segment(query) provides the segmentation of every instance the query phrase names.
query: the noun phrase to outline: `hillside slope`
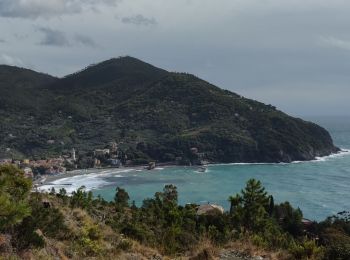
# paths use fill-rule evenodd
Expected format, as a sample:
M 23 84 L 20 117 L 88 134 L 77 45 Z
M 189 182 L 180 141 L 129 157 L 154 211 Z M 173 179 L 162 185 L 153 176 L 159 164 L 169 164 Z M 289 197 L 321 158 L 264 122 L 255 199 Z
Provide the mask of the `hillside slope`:
M 195 146 L 210 162 L 288 162 L 296 160 L 310 160 L 318 156 L 324 156 L 337 151 L 328 132 L 315 124 L 291 117 L 271 106 L 247 99 L 229 91 L 218 88 L 192 75 L 180 73 L 171 73 L 130 57 L 124 57 L 103 62 L 61 79 L 58 79 L 26 70 L 14 69 L 9 73 L 4 73 L 8 67 L 0 67 L 0 76 L 2 80 L 1 90 L 6 89 L 7 93 L 0 106 L 0 139 L 0 157 L 21 156 L 36 157 L 57 155 L 73 147 L 77 148 L 81 155 L 96 148 L 102 148 L 112 141 L 117 141 L 129 159 L 139 162 L 154 160 L 165 162 L 181 158 L 185 162 L 194 158 L 189 149 Z M 16 81 L 22 77 L 26 84 Z M 16 92 L 9 92 L 13 88 Z

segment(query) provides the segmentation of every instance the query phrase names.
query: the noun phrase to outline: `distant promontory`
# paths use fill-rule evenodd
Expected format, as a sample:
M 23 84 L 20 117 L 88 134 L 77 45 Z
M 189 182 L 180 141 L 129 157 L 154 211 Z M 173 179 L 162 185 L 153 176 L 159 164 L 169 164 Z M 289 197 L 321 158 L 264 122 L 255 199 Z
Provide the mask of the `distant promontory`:
M 106 148 L 111 143 L 116 144 L 120 152 L 118 156 L 135 164 L 153 161 L 162 162 L 177 162 L 186 164 L 194 160 L 202 159 L 211 162 L 229 163 L 240 162 L 285 162 L 311 160 L 318 156 L 326 156 L 339 150 L 334 146 L 330 134 L 323 128 L 313 123 L 289 116 L 272 106 L 248 99 L 227 90 L 221 89 L 190 74 L 169 72 L 131 57 L 121 57 L 90 66 L 81 71 L 62 78 L 58 78 L 25 69 L 2 65 L 0 67 L 0 158 L 41 158 L 59 156 L 74 148 L 78 151 L 78 157 L 89 157 L 93 150 Z

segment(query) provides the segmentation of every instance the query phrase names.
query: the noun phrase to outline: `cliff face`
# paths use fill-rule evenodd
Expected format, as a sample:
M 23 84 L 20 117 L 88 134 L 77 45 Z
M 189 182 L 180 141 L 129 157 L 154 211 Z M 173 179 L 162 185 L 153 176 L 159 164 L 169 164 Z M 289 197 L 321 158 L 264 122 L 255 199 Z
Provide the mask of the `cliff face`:
M 328 132 L 315 124 L 291 117 L 271 106 L 247 99 L 229 91 L 223 90 L 189 74 L 171 73 L 130 57 L 108 60 L 89 67 L 82 71 L 60 79 L 30 71 L 6 66 L 0 67 L 0 76 L 3 82 L 0 86 L 0 90 L 7 94 L 0 103 L 0 139 L 0 157 L 55 155 L 74 147 L 82 153 L 103 147 L 112 141 L 117 141 L 129 159 L 140 162 L 149 160 L 172 161 L 180 157 L 185 161 L 194 157 L 189 148 L 196 147 L 205 159 L 214 162 L 288 162 L 296 160 L 310 160 L 318 156 L 324 156 L 337 151 Z

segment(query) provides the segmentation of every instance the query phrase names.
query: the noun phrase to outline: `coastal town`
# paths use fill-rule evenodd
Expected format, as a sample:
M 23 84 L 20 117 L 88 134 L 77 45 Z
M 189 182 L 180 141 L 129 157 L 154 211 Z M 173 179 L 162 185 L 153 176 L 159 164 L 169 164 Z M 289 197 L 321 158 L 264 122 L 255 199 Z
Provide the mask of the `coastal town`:
M 100 149 L 96 149 L 90 153 L 88 157 L 84 156 L 85 164 L 81 165 L 80 159 L 75 149 L 74 147 L 69 152 L 55 158 L 40 159 L 36 160 L 30 159 L 24 159 L 20 160 L 12 158 L 0 158 L 0 165 L 6 165 L 10 164 L 16 166 L 24 171 L 25 177 L 30 178 L 35 180 L 40 178 L 45 175 L 61 175 L 66 173 L 69 171 L 82 168 L 81 166 L 85 166 L 89 168 L 114 167 L 117 168 L 122 166 L 122 160 L 125 165 L 131 164 L 131 160 L 127 160 L 127 156 L 122 154 L 118 149 L 117 143 L 111 142 L 106 148 Z M 123 156 L 123 159 L 120 157 Z
M 199 151 L 198 147 L 192 147 L 188 150 L 191 156 L 191 160 L 184 163 L 182 157 L 177 157 L 175 161 L 161 163 L 154 161 L 146 161 L 141 164 L 137 164 L 132 160 L 128 159 L 128 155 L 118 145 L 118 143 L 113 141 L 104 146 L 104 148 L 99 148 L 84 154 L 80 155 L 75 148 L 73 148 L 67 152 L 55 158 L 35 159 L 28 159 L 0 158 L 0 165 L 6 165 L 11 164 L 23 170 L 25 177 L 35 180 L 39 180 L 43 176 L 57 176 L 65 174 L 70 171 L 81 169 L 85 169 L 92 168 L 96 169 L 105 168 L 115 168 L 133 166 L 143 166 L 146 170 L 151 170 L 155 169 L 157 165 L 161 166 L 170 165 L 188 165 L 197 166 L 199 172 L 206 172 L 206 166 L 209 162 L 205 158 L 205 153 Z

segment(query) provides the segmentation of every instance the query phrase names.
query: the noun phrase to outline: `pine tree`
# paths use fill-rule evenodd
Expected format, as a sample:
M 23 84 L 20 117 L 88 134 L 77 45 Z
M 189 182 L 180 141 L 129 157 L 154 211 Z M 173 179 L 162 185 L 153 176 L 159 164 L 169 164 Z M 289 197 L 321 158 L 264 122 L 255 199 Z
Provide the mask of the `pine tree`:
M 253 231 L 258 231 L 263 229 L 267 222 L 269 217 L 268 213 L 270 204 L 272 201 L 265 190 L 265 189 L 261 184 L 261 182 L 254 179 L 250 179 L 247 183 L 245 189 L 241 191 L 241 194 L 237 194 L 228 198 L 231 204 L 230 212 L 232 219 L 233 223 L 236 225 L 240 224 L 247 229 Z
M 128 202 L 130 198 L 128 193 L 127 193 L 125 189 L 118 187 L 116 189 L 116 193 L 114 198 L 115 204 L 117 208 L 117 209 L 121 209 L 129 206 Z
M 265 189 L 261 184 L 261 182 L 254 179 L 250 179 L 247 183 L 246 188 L 241 191 L 242 195 L 242 202 L 244 210 L 243 221 L 245 226 L 250 229 L 259 229 L 266 218 L 268 214 L 267 215 L 267 210 L 269 206 L 269 198 Z

